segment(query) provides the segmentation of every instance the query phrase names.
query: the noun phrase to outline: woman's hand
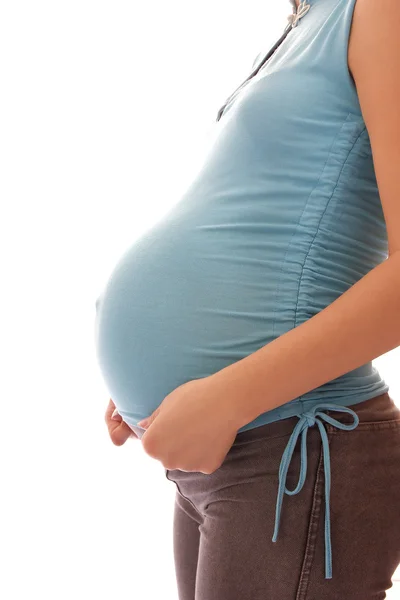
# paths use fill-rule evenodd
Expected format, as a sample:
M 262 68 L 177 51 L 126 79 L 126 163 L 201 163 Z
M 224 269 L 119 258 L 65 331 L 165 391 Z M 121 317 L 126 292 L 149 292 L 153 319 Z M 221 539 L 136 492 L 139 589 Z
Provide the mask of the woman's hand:
M 120 446 L 124 444 L 129 437 L 138 439 L 138 438 L 128 425 L 123 421 L 121 416 L 117 413 L 114 417 L 112 416 L 115 409 L 115 405 L 112 399 L 110 399 L 105 415 L 105 420 L 111 440 L 116 446 Z
M 235 404 L 223 380 L 207 377 L 190 381 L 180 386 L 167 395 L 157 409 L 148 417 L 137 424 L 147 429 L 140 440 L 146 453 L 161 462 L 166 469 L 199 472 L 210 474 L 220 467 L 234 441 L 241 422 L 235 411 Z

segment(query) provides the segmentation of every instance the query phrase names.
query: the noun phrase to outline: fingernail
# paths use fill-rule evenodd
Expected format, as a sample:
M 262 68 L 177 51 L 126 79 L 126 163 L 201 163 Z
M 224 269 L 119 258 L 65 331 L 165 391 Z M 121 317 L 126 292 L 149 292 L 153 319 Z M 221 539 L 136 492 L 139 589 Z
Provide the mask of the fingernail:
M 111 419 L 118 420 L 120 419 L 120 416 L 117 410 L 118 409 L 115 409 L 112 414 L 111 417 Z

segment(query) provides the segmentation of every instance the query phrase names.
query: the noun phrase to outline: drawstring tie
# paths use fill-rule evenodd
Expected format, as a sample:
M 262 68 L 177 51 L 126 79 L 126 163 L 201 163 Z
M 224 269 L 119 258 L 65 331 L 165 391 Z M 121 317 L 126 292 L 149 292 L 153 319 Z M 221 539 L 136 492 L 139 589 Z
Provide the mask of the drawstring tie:
M 322 440 L 325 475 L 325 579 L 332 579 L 332 556 L 330 532 L 330 458 L 328 437 L 324 426 L 321 420 L 322 419 L 342 430 L 352 430 L 356 428 L 359 422 L 358 415 L 350 408 L 330 403 L 321 403 L 314 406 L 308 411 L 297 415 L 300 419 L 294 429 L 282 456 L 279 471 L 279 485 L 276 509 L 275 527 L 272 541 L 276 542 L 279 528 L 279 524 L 284 493 L 294 495 L 301 491 L 305 481 L 307 468 L 307 452 L 306 443 L 308 428 L 318 424 Z M 300 433 L 302 434 L 301 445 L 301 463 L 299 480 L 295 489 L 291 491 L 286 488 L 286 478 L 290 462 Z M 345 424 L 319 411 L 326 410 L 345 412 L 354 416 L 354 423 Z

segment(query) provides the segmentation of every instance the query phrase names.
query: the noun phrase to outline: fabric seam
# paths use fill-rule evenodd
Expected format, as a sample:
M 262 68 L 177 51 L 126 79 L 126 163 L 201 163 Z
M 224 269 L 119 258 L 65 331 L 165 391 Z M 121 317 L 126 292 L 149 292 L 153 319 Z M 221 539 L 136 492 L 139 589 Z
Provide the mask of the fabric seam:
M 347 155 L 342 165 L 336 181 L 335 185 L 323 211 L 321 215 L 319 223 L 309 247 L 308 251 L 306 255 L 302 266 L 300 275 L 298 281 L 298 289 L 296 301 L 296 305 L 294 313 L 294 326 L 297 327 L 298 307 L 303 274 L 306 267 L 307 261 L 320 229 L 321 224 L 332 199 L 339 183 L 343 170 L 347 163 L 355 146 L 363 133 L 366 128 L 365 124 L 363 128 L 357 136 L 351 147 L 348 151 Z
M 297 224 L 293 232 L 287 247 L 284 258 L 281 264 L 275 296 L 275 300 L 280 300 L 279 299 L 279 295 L 281 287 L 282 275 L 289 251 L 292 245 L 293 239 L 297 233 L 304 214 L 309 204 L 309 201 L 312 195 L 319 185 L 329 159 L 331 156 L 333 148 L 339 136 L 352 113 L 349 112 L 343 121 L 332 141 L 332 142 L 327 153 L 326 159 L 321 169 L 320 174 L 316 183 L 313 187 L 305 203 L 304 207 Z M 272 330 L 272 336 L 275 337 L 276 314 L 278 309 L 278 303 L 275 301 L 275 306 L 273 315 Z M 295 311 L 294 322 L 296 317 L 296 313 Z

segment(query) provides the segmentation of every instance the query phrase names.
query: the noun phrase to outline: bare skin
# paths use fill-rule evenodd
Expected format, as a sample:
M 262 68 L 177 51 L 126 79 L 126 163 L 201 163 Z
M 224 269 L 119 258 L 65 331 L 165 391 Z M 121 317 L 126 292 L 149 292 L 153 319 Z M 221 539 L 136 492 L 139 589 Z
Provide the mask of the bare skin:
M 135 439 L 139 439 L 136 435 L 130 428 L 122 419 L 120 415 L 116 415 L 115 419 L 111 417 L 116 407 L 112 399 L 110 400 L 105 413 L 105 420 L 111 440 L 116 446 L 121 446 L 131 437 Z

